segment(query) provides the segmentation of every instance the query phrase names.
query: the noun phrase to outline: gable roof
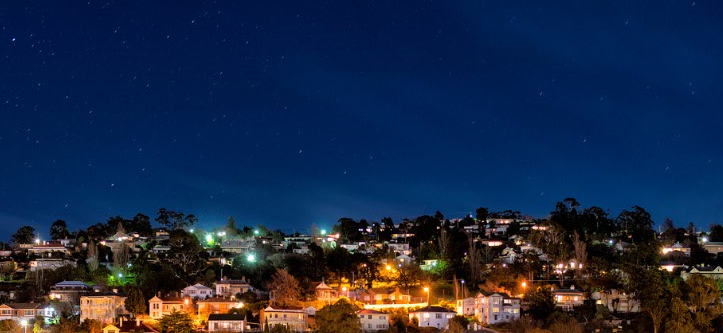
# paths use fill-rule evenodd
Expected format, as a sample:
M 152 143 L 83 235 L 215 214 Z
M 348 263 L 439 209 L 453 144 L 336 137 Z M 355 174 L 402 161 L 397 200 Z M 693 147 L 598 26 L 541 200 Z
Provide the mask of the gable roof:
M 411 312 L 409 313 L 414 313 L 433 312 L 452 313 L 456 313 L 456 312 L 443 307 L 437 306 L 428 306 Z
M 244 316 L 239 314 L 210 314 L 208 319 L 209 323 L 211 321 L 242 321 L 244 320 Z

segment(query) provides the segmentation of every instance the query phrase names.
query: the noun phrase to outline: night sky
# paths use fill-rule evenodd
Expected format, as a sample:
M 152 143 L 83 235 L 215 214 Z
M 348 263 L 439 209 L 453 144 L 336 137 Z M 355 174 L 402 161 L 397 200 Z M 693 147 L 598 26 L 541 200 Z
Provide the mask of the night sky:
M 681 227 L 691 221 L 702 227 L 723 220 L 723 89 L 723 2 L 711 0 L 681 1 L 506 1 L 258 1 L 254 2 L 94 1 L 5 1 L 0 6 L 0 229 L 9 233 L 28 223 L 46 235 L 51 222 L 64 218 L 72 231 L 120 214 L 129 217 L 140 211 L 153 217 L 160 206 L 196 214 L 204 226 L 220 225 L 232 214 L 240 225 L 262 224 L 288 232 L 307 230 L 312 222 L 325 227 L 343 216 L 376 220 L 389 215 L 396 220 L 441 211 L 448 217 L 458 217 L 482 205 L 494 210 L 512 209 L 543 218 L 565 197 L 575 197 L 583 206 L 598 205 L 613 213 L 637 204 L 651 212 L 657 224 L 668 215 Z

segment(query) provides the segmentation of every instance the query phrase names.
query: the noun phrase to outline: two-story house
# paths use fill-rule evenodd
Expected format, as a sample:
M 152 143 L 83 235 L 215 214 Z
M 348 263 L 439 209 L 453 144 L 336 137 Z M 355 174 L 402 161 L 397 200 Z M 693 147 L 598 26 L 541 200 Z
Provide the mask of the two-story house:
M 389 314 L 382 312 L 369 309 L 365 309 L 357 312 L 361 324 L 361 328 L 364 333 L 368 333 L 375 332 L 382 330 L 389 330 Z
M 552 291 L 556 306 L 561 308 L 564 311 L 571 311 L 573 307 L 584 304 L 584 294 L 581 290 L 577 290 L 572 285 L 570 289 L 556 289 Z
M 192 312 L 190 310 L 193 305 L 191 300 L 187 297 L 164 296 L 166 297 L 155 296 L 149 300 L 149 314 L 152 319 L 160 319 L 164 316 L 174 312 Z
M 240 280 L 229 280 L 225 278 L 220 281 L 216 283 L 216 295 L 221 296 L 234 296 L 238 294 L 242 294 L 249 291 L 256 291 L 250 284 L 248 280 L 246 280 L 245 277 Z
M 409 320 L 417 319 L 420 328 L 425 327 L 433 327 L 439 329 L 447 329 L 449 320 L 455 317 L 456 312 L 439 306 L 428 306 L 409 313 Z
M 5 303 L 0 306 L 0 320 L 12 320 L 17 321 L 28 320 L 33 320 L 38 316 L 43 317 L 47 320 L 56 316 L 57 314 L 52 306 L 40 303 Z
M 282 325 L 294 332 L 303 332 L 309 330 L 308 319 L 308 315 L 304 308 L 298 307 L 281 307 L 274 305 L 261 310 L 260 314 L 261 326 L 265 328 L 267 324 L 270 329 L 277 325 Z
M 184 297 L 188 297 L 196 299 L 205 299 L 214 296 L 215 290 L 211 288 L 205 286 L 199 283 L 182 289 L 181 294 Z
M 608 291 L 601 293 L 601 297 L 598 303 L 606 307 L 610 311 L 614 313 L 623 313 L 640 312 L 640 305 L 638 301 L 634 299 L 631 295 L 616 289 L 613 289 Z
M 474 314 L 480 323 L 494 324 L 519 320 L 520 316 L 520 308 L 521 304 L 520 299 L 511 297 L 505 293 L 491 293 L 487 294 L 483 293 L 478 293 L 474 299 Z
M 236 308 L 241 308 L 244 304 L 239 300 L 234 299 L 236 298 L 222 297 L 217 296 L 204 299 L 197 302 L 198 309 L 198 313 L 199 317 L 203 320 L 207 319 L 211 314 L 224 314 L 229 312 L 229 310 Z
M 103 324 L 113 323 L 116 317 L 120 315 L 128 314 L 124 306 L 126 296 L 114 293 L 94 293 L 90 294 L 87 294 L 80 297 L 80 322 L 82 322 L 86 319 L 92 319 L 100 321 Z

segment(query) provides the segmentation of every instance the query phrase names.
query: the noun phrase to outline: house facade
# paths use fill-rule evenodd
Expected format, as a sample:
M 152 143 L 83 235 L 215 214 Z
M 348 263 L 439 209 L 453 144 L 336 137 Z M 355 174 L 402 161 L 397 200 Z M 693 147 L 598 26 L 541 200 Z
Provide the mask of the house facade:
M 698 274 L 709 277 L 715 280 L 723 280 L 723 269 L 719 266 L 714 267 L 712 266 L 696 266 L 687 271 L 681 272 L 681 278 L 686 281 L 690 276 L 694 274 Z
M 163 297 L 156 296 L 149 300 L 149 314 L 151 318 L 156 319 L 160 319 L 164 316 L 169 314 L 173 312 L 187 312 L 192 305 L 189 298 L 177 297 L 169 296 Z
M 18 321 L 27 320 L 29 321 L 34 319 L 38 316 L 44 317 L 46 320 L 54 317 L 57 315 L 54 309 L 48 305 L 40 303 L 5 303 L 0 306 L 0 320 L 11 320 Z
M 433 327 L 439 329 L 447 329 L 449 320 L 455 317 L 456 313 L 449 309 L 437 306 L 428 306 L 409 313 L 409 320 L 417 319 L 419 324 L 418 324 L 420 328 L 425 327 Z
M 215 295 L 215 289 L 207 287 L 199 283 L 185 288 L 180 292 L 183 297 L 188 297 L 198 299 L 205 299 L 211 297 Z
M 364 333 L 376 332 L 381 330 L 385 330 L 389 329 L 389 314 L 382 312 L 369 309 L 365 309 L 357 312 L 361 324 L 361 328 Z
M 478 293 L 474 299 L 474 315 L 480 323 L 495 324 L 519 320 L 520 316 L 520 299 L 511 297 L 504 293 L 489 293 L 491 294 Z
M 116 317 L 124 314 L 128 314 L 124 306 L 124 304 L 126 297 L 122 295 L 111 293 L 98 293 L 86 295 L 80 297 L 80 322 L 82 322 L 86 319 L 92 319 L 100 321 L 103 324 L 113 323 Z
M 205 319 L 209 317 L 213 314 L 225 314 L 230 310 L 236 308 L 241 308 L 244 304 L 237 300 L 229 298 L 219 297 L 211 297 L 197 302 L 198 310 L 198 314 L 201 319 Z
M 304 308 L 298 307 L 287 307 L 269 306 L 261 311 L 260 317 L 261 321 L 261 326 L 264 327 L 268 326 L 271 330 L 275 325 L 282 325 L 295 332 L 303 332 L 309 330 L 308 319 L 308 315 Z
M 603 293 L 601 293 L 601 297 L 598 303 L 606 307 L 610 311 L 614 313 L 631 313 L 640 311 L 640 305 L 638 301 L 634 299 L 631 295 L 616 289 L 612 289 Z
M 242 294 L 249 291 L 255 291 L 255 290 L 244 277 L 240 280 L 231 280 L 223 279 L 216 283 L 216 295 L 221 296 L 234 296 L 237 294 Z
M 469 297 L 457 300 L 456 305 L 456 310 L 458 315 L 467 316 L 471 316 L 475 315 L 475 298 L 473 297 Z
M 211 314 L 208 319 L 208 332 L 244 332 L 244 316 L 236 314 Z
M 556 289 L 552 291 L 556 306 L 561 308 L 564 311 L 571 311 L 574 307 L 579 305 L 583 305 L 584 301 L 584 294 L 581 290 L 576 290 L 573 285 L 570 289 Z

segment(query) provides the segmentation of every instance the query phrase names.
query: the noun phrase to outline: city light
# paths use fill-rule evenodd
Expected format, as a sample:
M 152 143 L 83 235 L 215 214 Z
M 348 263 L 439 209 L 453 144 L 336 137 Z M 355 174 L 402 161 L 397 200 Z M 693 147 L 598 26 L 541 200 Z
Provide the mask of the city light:
M 255 262 L 255 258 L 254 254 L 248 254 L 247 257 L 247 261 L 249 262 L 253 262 L 251 263 Z

